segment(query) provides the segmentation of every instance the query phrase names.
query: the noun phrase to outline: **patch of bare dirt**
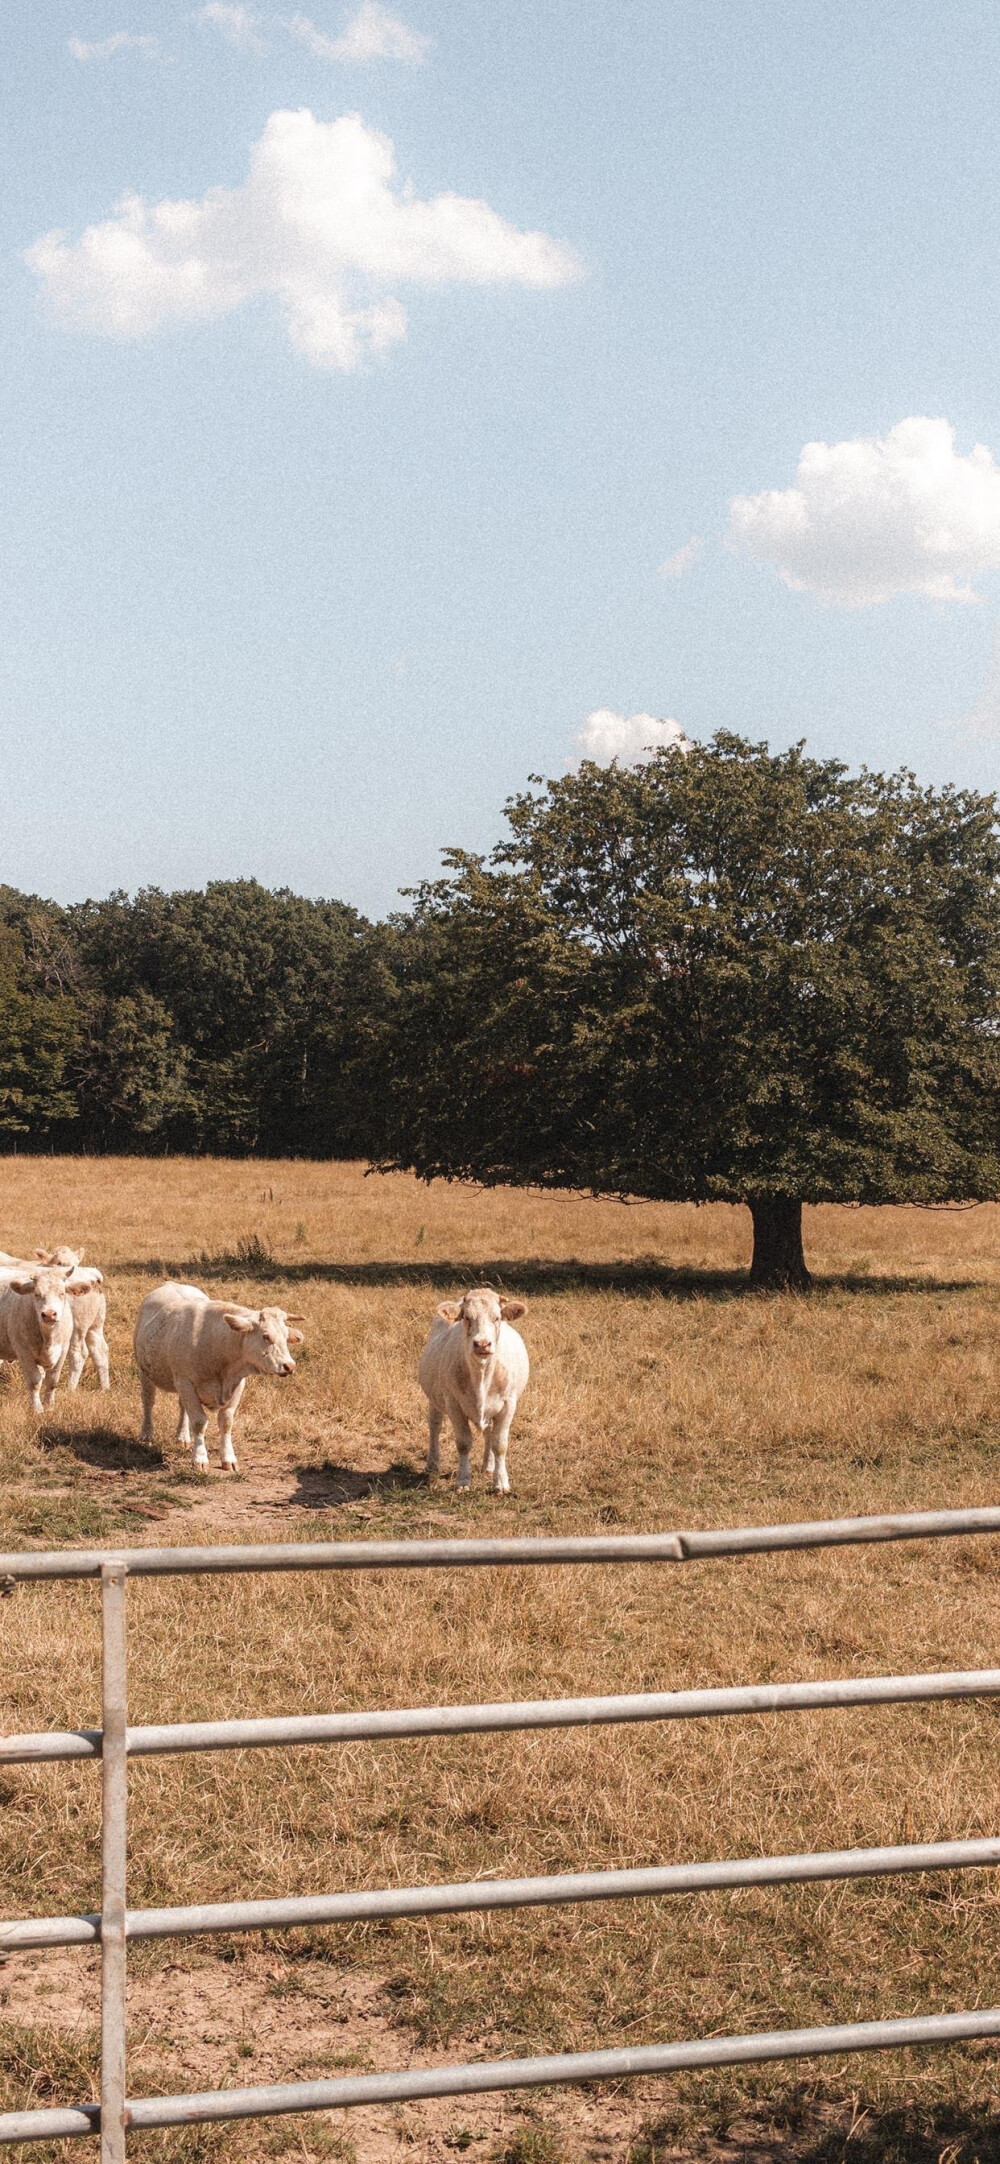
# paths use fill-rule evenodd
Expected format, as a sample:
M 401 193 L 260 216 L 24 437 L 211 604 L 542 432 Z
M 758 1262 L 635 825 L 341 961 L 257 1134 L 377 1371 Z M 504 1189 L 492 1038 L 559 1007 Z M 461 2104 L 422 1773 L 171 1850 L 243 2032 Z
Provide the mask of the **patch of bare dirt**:
M 156 1510 L 156 1544 L 196 1544 L 204 1536 L 226 1532 L 238 1539 L 266 1542 L 295 1535 L 296 1520 L 305 1516 L 320 1517 L 330 1512 L 329 1539 L 352 1537 L 355 1528 L 377 1521 L 385 1504 L 405 1492 L 419 1504 L 422 1490 L 427 1507 L 419 1511 L 413 1529 L 454 1528 L 453 1516 L 436 1513 L 422 1477 L 400 1462 L 383 1469 L 359 1470 L 337 1464 L 306 1466 L 291 1461 L 284 1465 L 269 1464 L 232 1477 L 213 1472 L 184 1486 L 182 1499 Z M 310 1528 L 307 1537 L 316 1538 L 315 1528 Z
M 382 1980 L 367 1972 L 311 1959 L 285 1959 L 275 1947 L 258 1952 L 243 1948 L 235 1961 L 196 1949 L 145 1972 L 134 1966 L 129 1985 L 130 2089 L 133 2094 L 168 2093 L 326 2078 L 511 2055 L 509 2041 L 494 2033 L 455 2037 L 445 2051 L 417 2049 Z M 664 2084 L 647 2083 L 520 2096 L 441 2099 L 318 2115 L 329 2126 L 349 2134 L 359 2164 L 385 2164 L 391 2157 L 446 2158 L 465 2151 L 490 2159 L 536 2130 L 549 2132 L 567 2158 L 594 2164 L 622 2164 L 645 2122 L 665 2096 Z M 0 2011 L 6 2019 L 68 2033 L 93 2030 L 99 2020 L 99 1955 L 94 1949 L 65 1949 L 0 1959 Z M 303 2128 L 306 2151 L 311 2117 L 286 2123 Z

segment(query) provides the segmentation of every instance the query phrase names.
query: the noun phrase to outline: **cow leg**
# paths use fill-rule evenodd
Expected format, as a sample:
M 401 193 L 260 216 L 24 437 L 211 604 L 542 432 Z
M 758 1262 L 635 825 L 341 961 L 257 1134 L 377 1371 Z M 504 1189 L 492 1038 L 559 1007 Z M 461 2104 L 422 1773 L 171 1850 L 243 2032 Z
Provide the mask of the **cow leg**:
M 489 1433 L 493 1463 L 493 1491 L 498 1494 L 508 1494 L 510 1485 L 507 1471 L 506 1458 L 510 1428 L 512 1423 L 513 1411 L 512 1407 L 510 1411 L 503 1413 L 492 1423 Z
M 99 1322 L 86 1334 L 86 1345 L 95 1365 L 100 1391 L 110 1391 L 109 1347 L 102 1327 Z
M 239 1471 L 238 1463 L 232 1441 L 232 1434 L 234 1419 L 245 1389 L 245 1377 L 237 1386 L 230 1399 L 219 1407 L 217 1418 L 218 1431 L 221 1448 L 221 1457 L 223 1469 L 234 1471 Z
M 428 1477 L 440 1474 L 440 1441 L 444 1417 L 441 1409 L 429 1403 L 428 1412 L 428 1450 L 425 1470 Z
M 483 1474 L 487 1477 L 493 1476 L 494 1468 L 494 1452 L 492 1440 L 492 1423 L 487 1423 L 483 1431 L 484 1445 L 482 1468 Z
M 471 1456 L 474 1440 L 472 1428 L 468 1420 L 457 1405 L 450 1409 L 450 1415 L 455 1434 L 458 1456 L 457 1488 L 461 1490 L 468 1489 L 471 1484 Z
M 144 1371 L 140 1370 L 140 1384 L 143 1413 L 140 1435 L 140 1442 L 151 1444 L 154 1440 L 154 1410 L 156 1394 L 156 1386 L 152 1380 Z
M 154 1410 L 156 1387 L 151 1378 L 144 1372 L 140 1370 L 140 1386 L 142 1399 L 143 1415 L 140 1436 L 141 1443 L 152 1443 L 154 1439 Z
M 87 1358 L 87 1344 L 83 1335 L 74 1333 L 66 1359 L 66 1374 L 67 1386 L 71 1391 L 78 1388 Z
M 40 1364 L 32 1361 L 25 1354 L 17 1359 L 25 1385 L 28 1390 L 32 1412 L 38 1417 L 42 1417 L 45 1409 L 42 1397 L 42 1386 L 46 1379 L 46 1371 Z
M 192 1444 L 192 1462 L 196 1470 L 208 1471 L 209 1460 L 205 1438 L 208 1416 L 193 1385 L 186 1380 L 180 1380 L 177 1389 L 181 1417 L 178 1428 L 178 1440 L 188 1440 L 187 1435 L 182 1436 L 181 1430 L 188 1427 Z

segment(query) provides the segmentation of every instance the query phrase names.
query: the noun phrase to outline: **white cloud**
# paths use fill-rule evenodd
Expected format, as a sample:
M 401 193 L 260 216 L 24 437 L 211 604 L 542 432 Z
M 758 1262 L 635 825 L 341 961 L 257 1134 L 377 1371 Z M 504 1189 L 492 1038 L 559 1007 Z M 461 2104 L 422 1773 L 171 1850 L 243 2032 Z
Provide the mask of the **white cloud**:
M 100 41 L 86 42 L 75 35 L 67 40 L 69 52 L 80 62 L 108 59 L 120 51 L 129 50 L 137 51 L 150 58 L 160 58 L 159 40 L 153 35 L 135 34 L 120 29 Z
M 682 577 L 700 556 L 703 552 L 704 544 L 700 536 L 692 536 L 689 540 L 670 555 L 658 568 L 660 577 L 672 580 Z
M 397 182 L 393 144 L 353 114 L 325 123 L 306 110 L 274 112 L 252 151 L 249 175 L 242 188 L 213 187 L 201 200 L 147 203 L 137 194 L 125 194 L 109 218 L 88 228 L 76 242 L 58 229 L 41 237 L 25 253 L 58 320 L 113 338 L 139 337 L 170 323 L 218 318 L 259 294 L 278 297 L 292 343 L 315 365 L 349 370 L 403 338 L 407 313 L 389 288 L 397 285 L 440 286 L 450 282 L 556 288 L 581 274 L 573 252 L 540 232 L 519 231 L 483 202 L 445 193 L 424 201 Z
M 217 29 L 228 42 L 241 49 L 262 52 L 267 49 L 259 33 L 259 17 L 246 5 L 230 4 L 230 0 L 207 0 L 197 11 L 196 20 L 205 25 Z
M 659 719 L 642 712 L 626 716 L 609 709 L 599 709 L 590 714 L 576 740 L 580 758 L 606 766 L 616 759 L 620 765 L 631 766 L 641 764 L 658 749 L 669 748 L 687 752 L 690 742 L 676 719 Z
M 298 13 L 286 19 L 286 27 L 307 46 L 314 56 L 329 61 L 364 65 L 380 59 L 392 59 L 419 65 L 424 60 L 434 40 L 412 30 L 377 0 L 362 0 L 361 8 L 346 23 L 339 37 L 333 38 L 321 30 L 305 15 Z
M 1000 568 L 1000 471 L 987 447 L 977 444 L 967 456 L 956 454 L 954 430 L 946 420 L 912 417 L 899 422 L 884 439 L 862 438 L 831 445 L 809 442 L 801 452 L 795 488 L 733 498 L 730 508 L 731 545 L 775 567 L 788 586 L 813 593 L 821 602 L 864 608 L 908 592 L 943 600 L 974 601 L 979 598 L 970 582 L 979 573 Z

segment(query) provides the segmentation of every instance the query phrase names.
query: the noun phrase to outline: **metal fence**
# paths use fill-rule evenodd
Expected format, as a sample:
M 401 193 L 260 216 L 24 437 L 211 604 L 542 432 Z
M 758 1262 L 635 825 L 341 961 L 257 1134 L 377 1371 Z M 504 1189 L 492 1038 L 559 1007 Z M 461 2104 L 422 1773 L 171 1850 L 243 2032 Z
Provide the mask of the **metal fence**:
M 102 1899 L 100 1913 L 0 1923 L 0 1951 L 101 1943 L 101 2103 L 0 2113 L 0 2144 L 100 2133 L 102 2164 L 123 2164 L 126 2130 L 532 2087 L 680 2070 L 1000 2036 L 1000 2009 L 738 2036 L 126 2101 L 125 2052 L 126 1951 L 129 1940 L 588 1901 L 1000 1864 L 1000 1837 L 623 1870 L 147 1910 L 126 1908 L 127 1765 L 129 1757 L 170 1752 L 333 1743 L 348 1740 L 460 1734 L 1000 1696 L 1000 1669 L 497 1704 L 128 1727 L 126 1689 L 126 1588 L 128 1577 L 303 1570 L 376 1570 L 681 1562 L 864 1543 L 1000 1533 L 1000 1508 L 840 1520 L 765 1528 L 600 1538 L 416 1541 L 0 1555 L 0 1592 L 33 1580 L 100 1578 L 102 1606 L 102 1727 L 0 1738 L 0 1764 L 100 1758 L 102 1771 Z

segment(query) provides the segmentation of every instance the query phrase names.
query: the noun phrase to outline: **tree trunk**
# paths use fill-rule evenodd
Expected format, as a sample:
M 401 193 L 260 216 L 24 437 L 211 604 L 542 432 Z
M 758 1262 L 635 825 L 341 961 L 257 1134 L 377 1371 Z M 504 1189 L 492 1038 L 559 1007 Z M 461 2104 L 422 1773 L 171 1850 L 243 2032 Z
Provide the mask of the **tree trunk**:
M 804 1260 L 802 1241 L 802 1204 L 799 1200 L 783 1196 L 751 1197 L 749 1204 L 753 1221 L 754 1242 L 750 1278 L 750 1286 L 761 1289 L 808 1289 L 811 1279 Z

